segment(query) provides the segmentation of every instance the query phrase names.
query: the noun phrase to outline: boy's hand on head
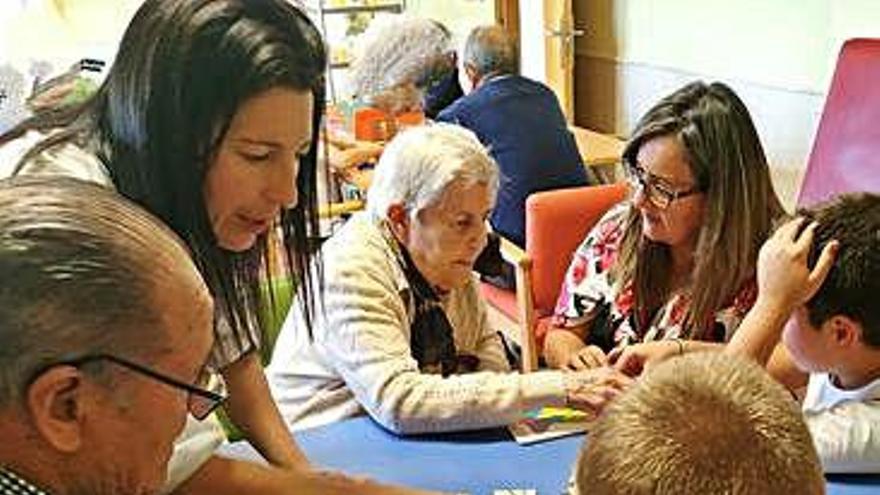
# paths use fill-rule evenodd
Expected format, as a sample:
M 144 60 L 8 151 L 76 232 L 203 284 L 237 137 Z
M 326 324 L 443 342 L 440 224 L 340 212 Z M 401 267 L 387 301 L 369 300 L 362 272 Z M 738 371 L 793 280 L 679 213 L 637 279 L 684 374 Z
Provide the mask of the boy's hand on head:
M 759 253 L 757 267 L 758 301 L 787 311 L 807 302 L 820 288 L 831 268 L 839 245 L 836 241 L 831 241 L 824 246 L 815 266 L 810 271 L 807 261 L 813 242 L 817 222 L 812 222 L 803 229 L 799 228 L 806 219 L 799 217 L 784 224 L 765 242 Z

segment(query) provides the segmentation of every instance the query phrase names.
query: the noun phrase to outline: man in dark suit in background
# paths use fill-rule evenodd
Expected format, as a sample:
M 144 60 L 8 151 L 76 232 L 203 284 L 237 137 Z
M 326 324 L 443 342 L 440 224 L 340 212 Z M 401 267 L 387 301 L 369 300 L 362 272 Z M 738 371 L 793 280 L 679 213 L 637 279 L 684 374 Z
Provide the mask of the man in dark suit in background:
M 565 118 L 555 94 L 544 84 L 518 75 L 518 59 L 514 44 L 500 26 L 475 27 L 467 39 L 462 57 L 461 80 L 466 95 L 440 113 L 437 120 L 459 124 L 473 131 L 488 148 L 500 167 L 500 185 L 496 206 L 491 216 L 491 223 L 496 232 L 522 247 L 525 243 L 525 202 L 530 193 L 539 191 L 588 185 L 588 178 L 573 136 L 568 129 Z

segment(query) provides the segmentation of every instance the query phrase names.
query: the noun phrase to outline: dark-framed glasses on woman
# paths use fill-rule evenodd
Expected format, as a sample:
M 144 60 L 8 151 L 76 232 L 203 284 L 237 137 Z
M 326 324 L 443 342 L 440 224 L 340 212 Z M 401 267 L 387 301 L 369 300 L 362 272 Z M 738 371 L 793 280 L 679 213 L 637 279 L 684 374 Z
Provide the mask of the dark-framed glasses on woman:
M 668 208 L 673 201 L 702 192 L 702 189 L 696 185 L 684 190 L 676 190 L 670 186 L 663 183 L 663 180 L 649 173 L 636 163 L 628 163 L 626 167 L 626 173 L 627 179 L 632 189 L 632 194 L 643 193 L 648 201 L 657 208 L 662 210 Z

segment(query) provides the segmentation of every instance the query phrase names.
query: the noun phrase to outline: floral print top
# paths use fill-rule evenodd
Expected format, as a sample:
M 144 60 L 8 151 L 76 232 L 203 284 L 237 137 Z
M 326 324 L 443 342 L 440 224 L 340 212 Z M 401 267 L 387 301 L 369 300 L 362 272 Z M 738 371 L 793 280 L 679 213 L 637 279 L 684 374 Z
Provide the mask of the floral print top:
M 629 283 L 617 292 L 609 271 L 616 261 L 623 236 L 627 211 L 631 207 L 629 203 L 623 203 L 608 211 L 590 232 L 576 251 L 565 277 L 557 302 L 553 318 L 553 326 L 566 328 L 577 327 L 591 321 L 588 343 L 598 346 L 607 352 L 620 345 L 657 340 L 690 337 L 684 334 L 683 325 L 690 302 L 690 296 L 677 292 L 650 318 L 637 318 L 635 311 L 635 296 L 633 286 Z M 697 338 L 720 342 L 728 341 L 754 302 L 758 291 L 754 278 L 745 284 L 729 305 L 715 313 L 712 324 Z M 639 325 L 638 321 L 646 321 L 648 325 Z

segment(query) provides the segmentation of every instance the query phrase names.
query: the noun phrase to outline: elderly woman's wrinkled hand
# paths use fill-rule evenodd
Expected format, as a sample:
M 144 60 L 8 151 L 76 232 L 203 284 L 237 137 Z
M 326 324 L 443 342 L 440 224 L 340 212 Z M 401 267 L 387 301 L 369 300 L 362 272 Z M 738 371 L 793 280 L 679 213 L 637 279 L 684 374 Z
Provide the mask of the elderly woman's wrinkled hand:
M 567 405 L 586 412 L 598 415 L 609 402 L 619 395 L 634 381 L 630 378 L 609 366 L 582 371 L 569 371 L 564 373 Z
M 835 241 L 827 243 L 821 251 L 815 266 L 811 271 L 808 265 L 808 257 L 812 247 L 815 228 L 819 224 L 812 222 L 802 229 L 804 218 L 796 218 L 781 226 L 764 244 L 759 252 L 757 273 L 759 296 L 759 301 L 789 310 L 809 300 L 821 286 L 832 266 L 839 244 Z

